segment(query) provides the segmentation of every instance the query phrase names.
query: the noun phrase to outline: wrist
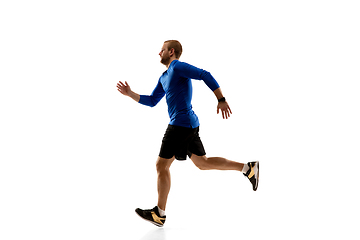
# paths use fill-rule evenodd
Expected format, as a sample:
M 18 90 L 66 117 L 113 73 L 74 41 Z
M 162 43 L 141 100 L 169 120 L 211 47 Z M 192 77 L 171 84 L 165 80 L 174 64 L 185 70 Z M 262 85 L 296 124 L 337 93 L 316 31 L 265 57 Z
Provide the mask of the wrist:
M 132 91 L 130 91 L 128 96 L 137 102 L 139 102 L 140 98 L 140 95 Z
M 225 97 L 223 97 L 219 99 L 218 100 L 219 104 L 221 102 L 226 102 L 226 101 Z

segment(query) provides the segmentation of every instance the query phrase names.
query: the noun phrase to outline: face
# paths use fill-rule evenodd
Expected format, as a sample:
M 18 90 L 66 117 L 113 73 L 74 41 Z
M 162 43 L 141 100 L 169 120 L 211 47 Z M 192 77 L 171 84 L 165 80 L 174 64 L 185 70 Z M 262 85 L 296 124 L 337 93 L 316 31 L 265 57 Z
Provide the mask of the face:
M 161 58 L 160 62 L 165 65 L 168 65 L 170 61 L 170 51 L 168 50 L 167 43 L 164 43 L 164 44 L 159 54 L 160 58 Z

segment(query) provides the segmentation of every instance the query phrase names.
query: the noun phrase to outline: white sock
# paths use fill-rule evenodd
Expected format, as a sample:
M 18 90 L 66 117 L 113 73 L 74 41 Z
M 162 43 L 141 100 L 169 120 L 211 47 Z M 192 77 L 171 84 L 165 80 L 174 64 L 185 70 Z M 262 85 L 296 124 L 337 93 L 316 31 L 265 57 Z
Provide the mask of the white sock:
M 158 209 L 159 212 L 161 218 L 162 217 L 166 215 L 164 210 L 160 209 L 157 205 Z
M 243 173 L 247 174 L 245 173 L 249 170 L 249 166 L 246 164 L 245 163 L 242 170 L 242 174 Z

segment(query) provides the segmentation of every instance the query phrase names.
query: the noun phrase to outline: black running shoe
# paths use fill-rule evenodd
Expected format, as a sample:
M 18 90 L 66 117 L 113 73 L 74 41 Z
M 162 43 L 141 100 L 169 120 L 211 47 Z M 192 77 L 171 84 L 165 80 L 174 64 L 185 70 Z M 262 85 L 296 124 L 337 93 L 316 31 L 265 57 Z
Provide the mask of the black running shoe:
M 166 216 L 161 217 L 159 213 L 158 208 L 156 205 L 153 209 L 144 210 L 137 208 L 135 211 L 139 216 L 145 220 L 150 222 L 154 224 L 159 227 L 163 227 L 164 224 L 166 219 Z
M 245 173 L 244 174 L 250 181 L 252 184 L 254 192 L 255 191 L 257 190 L 259 179 L 259 162 L 258 161 L 254 162 L 250 162 L 246 164 L 249 166 L 249 170 Z

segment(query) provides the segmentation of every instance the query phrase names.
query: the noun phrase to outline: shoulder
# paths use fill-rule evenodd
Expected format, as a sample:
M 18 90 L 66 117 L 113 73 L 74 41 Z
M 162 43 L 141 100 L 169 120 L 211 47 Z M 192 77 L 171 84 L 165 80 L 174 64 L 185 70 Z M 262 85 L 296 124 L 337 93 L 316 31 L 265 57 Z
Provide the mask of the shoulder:
M 178 60 L 174 60 L 174 64 L 172 64 L 172 68 L 176 71 L 181 71 L 190 67 L 191 67 L 191 65 L 185 62 L 182 62 Z

